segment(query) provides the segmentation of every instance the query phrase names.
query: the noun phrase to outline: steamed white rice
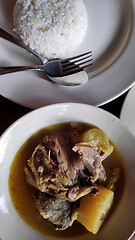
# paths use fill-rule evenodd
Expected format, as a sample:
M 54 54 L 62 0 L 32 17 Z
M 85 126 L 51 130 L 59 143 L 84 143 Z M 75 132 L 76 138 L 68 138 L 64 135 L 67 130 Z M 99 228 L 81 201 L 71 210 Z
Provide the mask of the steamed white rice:
M 81 43 L 86 33 L 88 23 L 87 16 L 87 12 L 83 0 L 17 0 L 13 11 L 15 31 L 20 36 L 24 43 L 41 55 L 48 58 L 60 58 L 69 56 Z

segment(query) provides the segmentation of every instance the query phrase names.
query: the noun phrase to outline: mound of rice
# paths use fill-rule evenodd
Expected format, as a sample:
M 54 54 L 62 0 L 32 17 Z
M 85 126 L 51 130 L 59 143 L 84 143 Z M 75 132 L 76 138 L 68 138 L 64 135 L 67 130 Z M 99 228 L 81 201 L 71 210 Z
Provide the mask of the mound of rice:
M 87 28 L 88 23 L 87 16 L 87 12 L 83 0 L 17 0 L 13 11 L 15 31 L 20 37 L 24 43 L 41 55 L 48 58 L 59 58 L 66 57 L 76 49 L 82 41 L 85 35 Z

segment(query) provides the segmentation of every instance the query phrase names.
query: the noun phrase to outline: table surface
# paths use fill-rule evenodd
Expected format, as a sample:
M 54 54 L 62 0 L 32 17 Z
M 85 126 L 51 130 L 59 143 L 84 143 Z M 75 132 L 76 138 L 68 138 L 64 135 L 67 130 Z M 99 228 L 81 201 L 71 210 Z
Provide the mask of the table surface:
M 24 115 L 33 110 L 19 105 L 10 101 L 2 96 L 0 96 L 0 135 L 15 121 Z M 125 93 L 118 98 L 100 107 L 101 108 L 111 113 L 117 117 L 119 118 L 122 106 L 125 98 L 127 94 L 128 93 Z M 135 240 L 135 234 L 132 239 L 133 240 Z

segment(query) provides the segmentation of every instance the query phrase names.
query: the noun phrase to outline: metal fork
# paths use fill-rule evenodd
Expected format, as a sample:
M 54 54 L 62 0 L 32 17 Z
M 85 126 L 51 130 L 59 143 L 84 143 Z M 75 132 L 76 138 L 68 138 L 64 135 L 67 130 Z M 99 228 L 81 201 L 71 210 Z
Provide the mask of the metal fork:
M 36 66 L 20 66 L 4 67 L 0 67 L 0 75 L 21 71 L 32 70 L 36 70 L 43 71 L 49 75 L 53 77 L 61 77 L 76 73 L 81 71 L 87 67 L 90 67 L 88 66 L 92 65 L 92 51 L 90 51 L 76 56 L 62 60 L 61 59 L 57 59 L 51 60 L 46 63 L 42 65 Z
M 88 76 L 86 72 L 86 71 L 83 70 L 75 74 L 64 76 L 66 77 L 53 77 L 45 73 L 45 75 L 47 75 L 49 79 L 58 84 L 68 86 L 74 86 L 81 85 L 87 82 L 88 80 Z M 10 42 L 15 44 L 29 52 L 35 57 L 43 64 L 47 63 L 49 61 L 48 59 L 43 57 L 36 52 L 31 49 L 27 46 L 19 39 L 17 38 L 13 35 L 1 28 L 0 29 L 0 37 L 6 40 L 10 41 Z

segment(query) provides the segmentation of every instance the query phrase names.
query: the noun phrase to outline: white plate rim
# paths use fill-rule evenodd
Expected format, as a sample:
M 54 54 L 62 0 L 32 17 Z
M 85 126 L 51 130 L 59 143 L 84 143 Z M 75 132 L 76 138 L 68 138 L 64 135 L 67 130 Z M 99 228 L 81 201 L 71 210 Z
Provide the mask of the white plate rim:
M 133 86 L 129 91 L 126 96 L 122 105 L 122 107 L 120 113 L 120 118 L 121 120 L 125 125 L 131 132 L 134 136 L 135 134 L 135 114 L 134 110 L 135 94 L 135 86 Z

